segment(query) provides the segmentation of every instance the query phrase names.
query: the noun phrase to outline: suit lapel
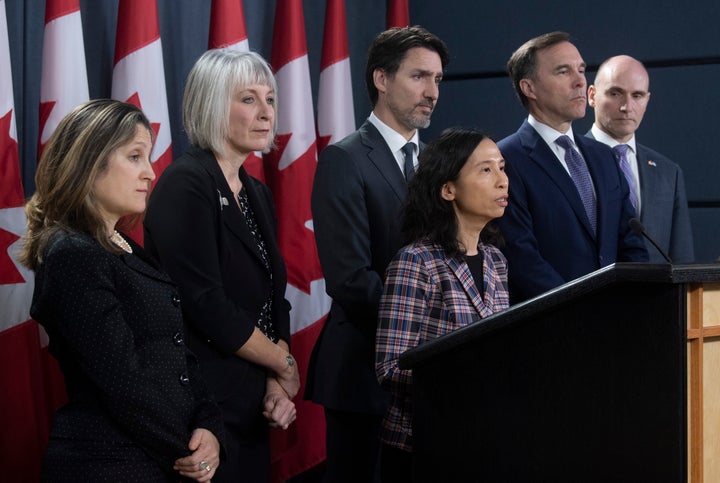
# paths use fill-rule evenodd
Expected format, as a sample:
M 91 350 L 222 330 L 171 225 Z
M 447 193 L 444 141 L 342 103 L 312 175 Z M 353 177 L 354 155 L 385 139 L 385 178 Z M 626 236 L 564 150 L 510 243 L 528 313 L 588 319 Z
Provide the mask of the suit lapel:
M 642 222 L 645 223 L 646 217 L 652 209 L 655 204 L 654 198 L 661 188 L 658 185 L 658 169 L 656 164 L 649 164 L 655 162 L 648 158 L 647 151 L 636 142 L 637 153 L 636 154 L 641 196 L 641 210 L 640 217 Z
M 478 314 L 483 315 L 484 304 L 482 298 L 481 293 L 478 291 L 477 286 L 482 286 L 482 279 L 477 285 L 474 281 L 467 265 L 468 264 L 460 263 L 457 259 L 451 258 L 446 258 L 446 263 L 459 282 Z
M 169 284 L 174 284 L 168 275 L 160 269 L 156 261 L 148 256 L 140 245 L 137 244 L 131 239 L 124 237 L 132 247 L 133 251 L 133 255 L 125 254 L 121 254 L 120 258 L 129 268 L 147 277 Z
M 362 143 L 368 148 L 367 156 L 392 188 L 399 200 L 404 200 L 406 195 L 407 188 L 405 179 L 397 164 L 396 160 L 379 131 L 369 121 L 365 121 L 359 130 Z
M 527 150 L 530 159 L 543 169 L 561 191 L 579 220 L 584 227 L 587 233 L 594 239 L 595 237 L 583 204 L 576 187 L 570 176 L 557 158 L 555 154 L 530 124 L 526 120 L 519 131 L 520 138 L 522 146 Z M 587 161 L 587 156 L 583 151 L 581 146 L 578 144 L 584 157 Z
M 258 249 L 256 241 L 248 228 L 246 221 L 244 217 L 221 169 L 214 156 L 210 152 L 205 152 L 206 155 L 200 157 L 200 161 L 203 166 L 214 179 L 217 191 L 219 210 L 220 210 L 221 230 L 226 230 L 243 243 L 246 247 L 258 260 L 262 262 L 262 258 Z M 247 188 L 246 183 L 247 179 L 243 180 L 241 175 L 242 184 Z M 245 171 L 241 167 L 241 174 Z

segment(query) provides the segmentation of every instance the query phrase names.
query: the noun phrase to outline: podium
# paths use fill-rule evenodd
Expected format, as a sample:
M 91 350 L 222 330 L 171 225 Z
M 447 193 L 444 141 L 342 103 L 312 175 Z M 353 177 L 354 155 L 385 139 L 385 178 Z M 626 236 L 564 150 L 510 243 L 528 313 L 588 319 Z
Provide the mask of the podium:
M 415 482 L 720 482 L 720 265 L 663 265 L 618 263 L 597 271 L 481 321 L 407 351 L 400 357 L 400 368 L 413 370 L 413 469 Z

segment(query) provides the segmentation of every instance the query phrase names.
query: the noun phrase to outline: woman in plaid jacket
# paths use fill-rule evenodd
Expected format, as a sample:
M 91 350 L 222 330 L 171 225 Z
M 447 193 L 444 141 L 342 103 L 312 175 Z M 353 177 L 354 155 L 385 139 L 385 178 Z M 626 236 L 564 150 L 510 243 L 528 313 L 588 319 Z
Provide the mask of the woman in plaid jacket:
M 492 243 L 498 239 L 497 231 L 488 222 L 503 215 L 508 202 L 508 180 L 504 170 L 504 160 L 495 143 L 483 133 L 474 129 L 452 128 L 446 130 L 421 153 L 418 171 L 410 183 L 404 213 L 403 230 L 410 244 L 402 248 L 388 267 L 379 313 L 376 347 L 376 374 L 381 384 L 391 391 L 391 401 L 383 421 L 381 435 L 383 481 L 405 481 L 411 476 L 412 428 L 411 371 L 398 369 L 398 358 L 403 352 L 424 342 L 472 323 L 509 307 L 506 259 Z

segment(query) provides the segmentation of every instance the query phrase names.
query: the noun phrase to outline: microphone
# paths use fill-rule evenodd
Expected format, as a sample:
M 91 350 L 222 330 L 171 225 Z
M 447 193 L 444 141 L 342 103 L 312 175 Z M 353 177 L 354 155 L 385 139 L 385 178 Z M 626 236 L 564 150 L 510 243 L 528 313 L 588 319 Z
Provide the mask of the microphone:
M 647 239 L 657 250 L 664 258 L 668 263 L 672 264 L 672 262 L 668 255 L 664 252 L 652 237 L 648 234 L 646 229 L 642 223 L 640 222 L 638 218 L 631 218 L 629 221 L 629 225 L 632 230 L 637 234 L 641 235 Z

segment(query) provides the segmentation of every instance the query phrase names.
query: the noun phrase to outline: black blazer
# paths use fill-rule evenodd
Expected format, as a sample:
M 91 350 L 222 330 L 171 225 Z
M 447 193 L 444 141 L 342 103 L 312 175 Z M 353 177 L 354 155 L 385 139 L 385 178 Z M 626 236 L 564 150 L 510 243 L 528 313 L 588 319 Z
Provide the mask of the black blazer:
M 209 151 L 192 146 L 185 154 L 176 160 L 163 172 L 150 198 L 145 220 L 145 246 L 150 253 L 156 256 L 179 287 L 187 329 L 189 346 L 200 360 L 203 374 L 223 411 L 226 423 L 252 439 L 255 431 L 267 431 L 267 423 L 262 416 L 262 399 L 265 393 L 266 369 L 237 357 L 235 353 L 251 335 L 271 286 L 274 292 L 272 318 L 280 338 L 290 343 L 289 304 L 285 299 L 286 269 L 276 242 L 276 222 L 271 192 L 265 185 L 250 176 L 241 168 L 240 175 L 269 255 L 272 274 L 272 280 L 261 259 L 257 246 L 214 155 Z
M 406 180 L 380 132 L 367 120 L 357 131 L 321 152 L 315 176 L 312 197 L 312 215 L 318 252 L 328 293 L 332 299 L 331 311 L 311 356 L 305 397 L 333 409 L 382 415 L 389 399 L 388 392 L 380 388 L 374 370 L 375 335 L 379 303 L 387 265 L 402 245 L 400 212 L 406 196 Z
M 149 480 L 180 479 L 172 469 L 174 460 L 189 454 L 187 446 L 192 430 L 198 427 L 208 428 L 222 441 L 222 421 L 219 409 L 211 402 L 200 377 L 196 358 L 185 347 L 179 298 L 174 285 L 155 263 L 144 256 L 141 247 L 131 242 L 135 254 L 113 255 L 86 234 L 63 233 L 51 238 L 36 274 L 31 314 L 46 330 L 50 339 L 49 350 L 58 361 L 64 374 L 69 400 L 55 415 L 42 478 L 51 481 Z

